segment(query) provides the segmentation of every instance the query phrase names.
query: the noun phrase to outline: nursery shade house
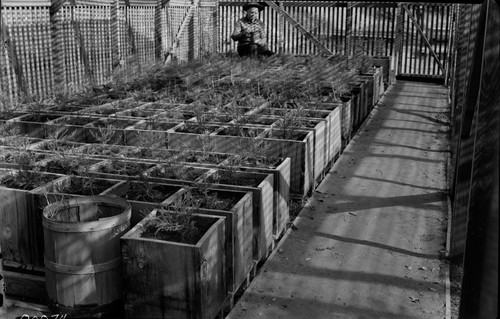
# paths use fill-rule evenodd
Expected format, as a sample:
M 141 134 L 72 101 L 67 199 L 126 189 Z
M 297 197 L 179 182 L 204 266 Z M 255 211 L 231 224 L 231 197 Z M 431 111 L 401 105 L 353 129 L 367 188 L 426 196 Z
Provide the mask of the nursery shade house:
M 497 0 L 425 2 L 359 1 L 91 0 L 0 0 L 0 317 L 65 315 L 69 317 L 150 318 L 282 317 L 349 318 L 356 316 L 379 318 L 493 318 L 497 317 L 499 119 L 500 5 Z M 253 23 L 243 5 L 257 6 L 268 54 L 240 58 L 233 36 L 242 25 Z

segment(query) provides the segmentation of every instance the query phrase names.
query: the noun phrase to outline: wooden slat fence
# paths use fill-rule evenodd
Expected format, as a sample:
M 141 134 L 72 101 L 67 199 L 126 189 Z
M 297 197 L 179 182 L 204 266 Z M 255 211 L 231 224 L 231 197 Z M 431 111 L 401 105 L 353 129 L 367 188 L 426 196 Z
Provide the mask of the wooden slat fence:
M 279 4 L 287 14 L 296 20 L 313 36 L 334 54 L 363 54 L 373 56 L 389 56 L 398 55 L 398 74 L 445 77 L 445 68 L 440 68 L 440 64 L 447 66 L 447 62 L 453 5 L 432 3 L 420 4 L 405 4 L 416 19 L 439 60 L 437 61 L 412 22 L 408 13 L 401 9 L 401 4 L 385 2 L 290 1 L 284 1 Z M 275 10 L 269 7 L 262 11 L 260 17 L 267 26 L 268 43 L 272 51 L 300 55 L 319 54 L 318 48 L 295 28 L 286 22 L 281 21 Z M 236 51 L 236 44 L 230 38 L 235 21 L 243 16 L 242 5 L 247 1 L 221 1 L 219 7 L 219 16 L 220 48 L 221 52 Z M 400 26 L 401 40 L 396 49 L 398 14 L 401 14 Z
M 87 84 L 103 84 L 111 80 L 115 68 L 131 63 L 151 63 L 165 60 L 168 55 L 175 54 L 175 59 L 184 61 L 217 52 L 216 17 L 217 2 L 213 0 L 194 1 L 190 0 L 101 0 L 32 0 L 28 2 L 17 0 L 9 0 L 1 2 L 1 40 L 2 46 L 0 52 L 0 106 L 16 102 L 21 97 L 33 96 L 39 98 L 49 97 L 56 91 L 66 90 L 75 91 Z M 186 19 L 186 15 L 190 9 L 192 14 Z
M 355 2 L 352 6 L 352 10 L 348 10 L 347 2 L 323 1 L 286 1 L 280 3 L 284 11 L 297 21 L 312 35 L 334 54 L 345 54 L 347 50 L 353 51 L 355 46 L 357 52 L 372 55 L 391 55 L 393 49 L 394 29 L 394 20 L 397 4 L 393 3 L 369 3 Z M 268 42 L 272 51 L 299 55 L 318 54 L 319 50 L 293 27 L 286 23 L 282 23 L 276 11 L 266 7 L 260 17 L 267 26 Z M 219 6 L 219 28 L 221 36 L 220 44 L 221 52 L 236 51 L 236 45 L 230 38 L 235 21 L 243 16 L 242 6 L 246 1 L 234 2 L 220 1 Z M 350 15 L 352 23 L 352 42 L 353 48 L 346 48 L 346 38 L 347 22 Z
M 21 95 L 49 96 L 56 90 L 74 90 L 87 83 L 102 84 L 111 79 L 115 68 L 128 63 L 142 63 L 173 59 L 185 61 L 212 53 L 235 51 L 236 45 L 230 38 L 235 21 L 242 16 L 242 1 L 235 2 L 208 0 L 198 2 L 194 0 L 33 0 L 28 3 L 18 0 L 2 1 L 2 43 L 6 43 L 0 53 L 1 96 L 11 102 Z M 363 54 L 375 56 L 399 56 L 399 73 L 439 76 L 444 78 L 444 73 L 438 64 L 445 64 L 448 51 L 448 33 L 451 5 L 427 4 L 423 6 L 408 4 L 409 11 L 413 13 L 439 56 L 440 63 L 436 62 L 409 19 L 408 14 L 402 11 L 399 4 L 390 2 L 348 2 L 326 1 L 279 1 L 278 6 L 286 15 L 280 15 L 277 10 L 268 8 L 261 13 L 261 19 L 266 23 L 269 46 L 273 51 L 301 55 L 318 54 L 327 50 L 334 54 Z M 403 33 L 396 45 L 398 19 Z M 302 26 L 300 30 L 293 26 L 295 20 Z

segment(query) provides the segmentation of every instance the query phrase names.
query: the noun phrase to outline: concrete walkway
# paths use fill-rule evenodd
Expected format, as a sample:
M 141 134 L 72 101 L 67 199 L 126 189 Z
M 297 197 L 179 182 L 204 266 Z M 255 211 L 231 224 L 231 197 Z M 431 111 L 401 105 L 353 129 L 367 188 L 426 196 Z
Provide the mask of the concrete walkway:
M 446 283 L 448 279 L 448 269 L 445 260 L 448 205 L 446 174 L 448 155 L 447 149 L 448 111 L 446 89 L 439 85 L 409 82 L 399 82 L 389 90 L 323 181 L 295 222 L 297 229 L 289 232 L 227 318 L 329 318 L 382 318 L 387 319 L 446 318 Z

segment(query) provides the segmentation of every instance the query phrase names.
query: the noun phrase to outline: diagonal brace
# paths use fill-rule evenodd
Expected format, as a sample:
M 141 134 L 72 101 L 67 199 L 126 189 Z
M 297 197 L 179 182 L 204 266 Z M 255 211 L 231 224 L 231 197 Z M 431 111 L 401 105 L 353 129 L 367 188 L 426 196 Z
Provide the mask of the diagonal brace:
M 170 49 L 166 54 L 167 58 L 170 55 L 175 55 L 176 50 L 180 42 L 181 38 L 192 18 L 197 8 L 197 6 L 195 5 L 191 5 L 188 12 L 186 13 L 174 39 L 172 45 Z
M 297 21 L 287 13 L 277 4 L 273 1 L 263 1 L 266 3 L 272 8 L 278 12 L 282 18 L 295 28 L 304 36 L 315 45 L 319 50 L 325 54 L 330 55 L 334 54 L 327 48 L 315 37 L 309 32 Z
M 410 19 L 423 39 L 426 45 L 429 49 L 436 62 L 438 63 L 440 69 L 444 72 L 444 67 L 433 48 L 428 39 L 424 33 L 421 27 L 414 16 L 412 12 L 411 12 L 406 4 L 402 4 L 403 9 L 406 11 Z

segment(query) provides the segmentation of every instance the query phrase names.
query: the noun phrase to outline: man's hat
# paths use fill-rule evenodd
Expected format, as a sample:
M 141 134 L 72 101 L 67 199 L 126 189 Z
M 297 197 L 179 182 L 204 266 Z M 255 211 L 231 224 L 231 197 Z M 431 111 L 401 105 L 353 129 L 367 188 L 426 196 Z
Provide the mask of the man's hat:
M 261 4 L 256 2 L 250 2 L 243 5 L 243 10 L 246 11 L 251 8 L 253 7 L 258 8 L 259 11 L 262 11 L 264 9 L 264 5 Z

